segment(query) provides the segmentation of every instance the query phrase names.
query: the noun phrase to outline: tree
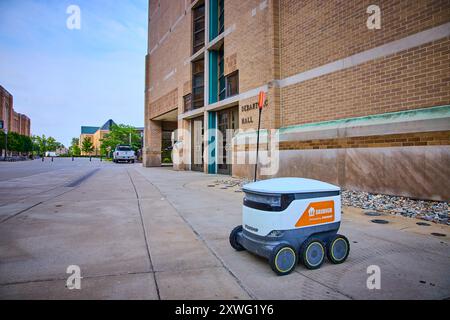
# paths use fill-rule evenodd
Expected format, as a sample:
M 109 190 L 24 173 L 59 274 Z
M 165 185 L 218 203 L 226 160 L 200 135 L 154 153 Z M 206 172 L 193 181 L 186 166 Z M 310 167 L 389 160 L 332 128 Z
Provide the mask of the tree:
M 88 137 L 86 137 L 83 139 L 82 146 L 81 150 L 87 154 L 89 154 L 93 152 L 94 148 L 93 144 L 90 138 Z
M 18 134 L 19 133 L 13 132 L 8 132 L 7 137 L 8 142 L 7 147 L 8 145 L 8 151 L 12 151 L 20 153 L 27 153 L 33 150 L 33 144 L 31 138 L 27 136 Z M 5 133 L 2 131 L 0 131 L 0 149 L 3 150 L 5 149 Z
M 2 131 L 0 131 L 0 150 L 4 150 L 5 148 L 5 133 Z
M 28 153 L 32 152 L 33 150 L 33 143 L 31 137 L 27 136 L 22 136 L 23 152 Z
M 20 135 L 14 132 L 8 132 L 8 150 L 11 151 L 21 152 L 21 146 Z
M 60 147 L 61 144 L 60 143 L 56 141 L 56 139 L 50 136 L 51 137 L 48 137 L 46 141 L 47 151 L 56 151 L 57 148 Z
M 41 137 L 34 135 L 31 138 L 33 145 L 33 150 L 35 154 L 40 154 L 41 152 L 41 145 L 40 141 Z
M 79 146 L 79 138 L 72 138 L 71 146 L 69 148 L 69 153 L 73 156 L 77 156 L 81 155 L 81 150 Z
M 31 137 L 31 149 L 32 150 L 38 154 L 44 154 L 48 151 L 55 151 L 59 148 L 63 148 L 65 146 L 59 142 L 54 138 L 50 136 L 50 137 L 47 138 L 44 134 L 42 136 L 38 136 L 36 135 Z M 30 142 L 30 141 L 26 142 L 24 140 L 25 145 L 29 144 Z
M 111 128 L 110 132 L 106 134 L 102 140 L 101 138 L 101 145 L 100 149 L 102 155 L 106 155 L 109 150 L 114 150 L 117 145 L 130 145 L 130 137 L 131 139 L 131 148 L 136 151 L 142 148 L 142 144 L 140 135 L 133 126 L 130 126 L 122 124 L 118 125 L 114 124 Z
M 41 135 L 43 136 L 33 136 L 34 146 L 35 144 L 34 150 L 38 151 L 36 152 L 42 155 L 46 153 L 48 151 L 47 146 L 47 139 L 45 135 Z

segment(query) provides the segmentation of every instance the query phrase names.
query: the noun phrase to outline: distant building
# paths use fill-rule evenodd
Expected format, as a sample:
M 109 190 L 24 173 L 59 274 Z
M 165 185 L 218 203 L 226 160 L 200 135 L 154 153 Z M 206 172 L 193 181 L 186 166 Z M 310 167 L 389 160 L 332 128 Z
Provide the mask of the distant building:
M 55 152 L 56 154 L 56 155 L 60 156 L 62 155 L 66 155 L 70 152 L 69 151 L 66 147 L 59 147 L 61 148 L 57 148 Z
M 99 155 L 100 153 L 101 140 L 104 138 L 105 134 L 109 133 L 112 127 L 116 123 L 110 119 L 104 125 L 100 127 L 86 126 L 81 126 L 81 132 L 79 142 L 79 146 L 82 150 L 82 143 L 86 137 L 90 139 L 93 144 L 94 148 L 93 152 L 89 154 L 82 151 L 80 155 Z
M 0 85 L 0 118 L 3 122 L 3 130 L 7 130 L 9 132 L 15 132 L 22 135 L 28 136 L 32 135 L 31 134 L 30 128 L 31 124 L 29 117 L 23 114 L 15 112 L 13 102 L 13 95 Z

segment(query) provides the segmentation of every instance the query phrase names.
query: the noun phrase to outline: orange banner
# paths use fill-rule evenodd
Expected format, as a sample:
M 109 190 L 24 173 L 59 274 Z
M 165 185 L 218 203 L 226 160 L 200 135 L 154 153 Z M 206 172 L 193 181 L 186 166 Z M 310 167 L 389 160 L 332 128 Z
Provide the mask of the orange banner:
M 324 223 L 333 222 L 335 218 L 334 201 L 330 200 L 331 201 L 326 201 L 310 203 L 297 222 L 295 227 L 301 227 L 320 224 Z
M 261 91 L 259 94 L 258 101 L 258 105 L 260 109 L 263 108 L 265 101 L 265 92 Z

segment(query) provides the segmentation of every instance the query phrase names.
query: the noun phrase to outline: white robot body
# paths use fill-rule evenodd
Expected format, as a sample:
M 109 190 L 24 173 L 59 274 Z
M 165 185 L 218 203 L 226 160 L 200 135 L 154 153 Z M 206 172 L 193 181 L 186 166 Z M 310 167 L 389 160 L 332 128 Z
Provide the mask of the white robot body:
M 346 259 L 349 251 L 349 242 L 345 237 L 337 234 L 341 221 L 341 206 L 340 187 L 316 180 L 300 178 L 276 178 L 248 184 L 242 188 L 245 193 L 242 215 L 242 225 L 235 228 L 230 235 L 230 243 L 237 250 L 245 249 L 258 255 L 268 258 L 274 271 L 280 275 L 291 272 L 300 254 L 308 268 L 315 268 L 321 265 L 326 249 L 329 257 L 334 263 L 341 263 Z

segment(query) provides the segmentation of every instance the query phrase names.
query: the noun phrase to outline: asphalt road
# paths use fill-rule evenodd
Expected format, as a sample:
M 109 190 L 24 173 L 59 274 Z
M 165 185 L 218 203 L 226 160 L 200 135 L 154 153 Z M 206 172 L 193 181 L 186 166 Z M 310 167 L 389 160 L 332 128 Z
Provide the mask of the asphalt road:
M 0 160 L 0 177 L 1 181 L 30 176 L 35 175 L 41 173 L 49 172 L 62 169 L 67 169 L 69 164 L 71 166 L 69 168 L 74 166 L 78 167 L 81 166 L 86 165 L 85 159 L 78 159 L 72 163 L 68 163 L 70 159 L 62 159 L 54 158 L 54 161 L 52 163 L 51 158 L 45 158 L 43 163 L 40 159 L 32 161 L 4 162 Z
M 376 225 L 358 209 L 345 207 L 341 232 L 350 238 L 352 250 L 347 262 L 340 265 L 324 264 L 320 270 L 307 270 L 300 265 L 288 276 L 277 278 L 266 261 L 247 252 L 235 252 L 228 243 L 228 236 L 231 229 L 240 223 L 242 196 L 235 186 L 225 189 L 214 181 L 226 178 L 191 172 L 178 172 L 161 168 L 143 168 L 138 164 L 116 164 L 85 159 L 56 159 L 52 162 L 0 163 L 0 299 L 276 299 L 442 299 L 450 297 L 450 279 L 447 272 L 450 268 L 449 227 L 441 225 L 420 228 L 413 219 L 387 216 L 382 218 L 391 222 L 387 225 Z M 381 289 L 367 289 L 368 270 L 372 265 L 380 268 Z M 67 272 L 69 266 L 79 267 L 81 274 L 80 289 L 69 290 L 66 285 L 73 268 Z M 446 237 L 434 237 L 431 232 L 444 233 Z

